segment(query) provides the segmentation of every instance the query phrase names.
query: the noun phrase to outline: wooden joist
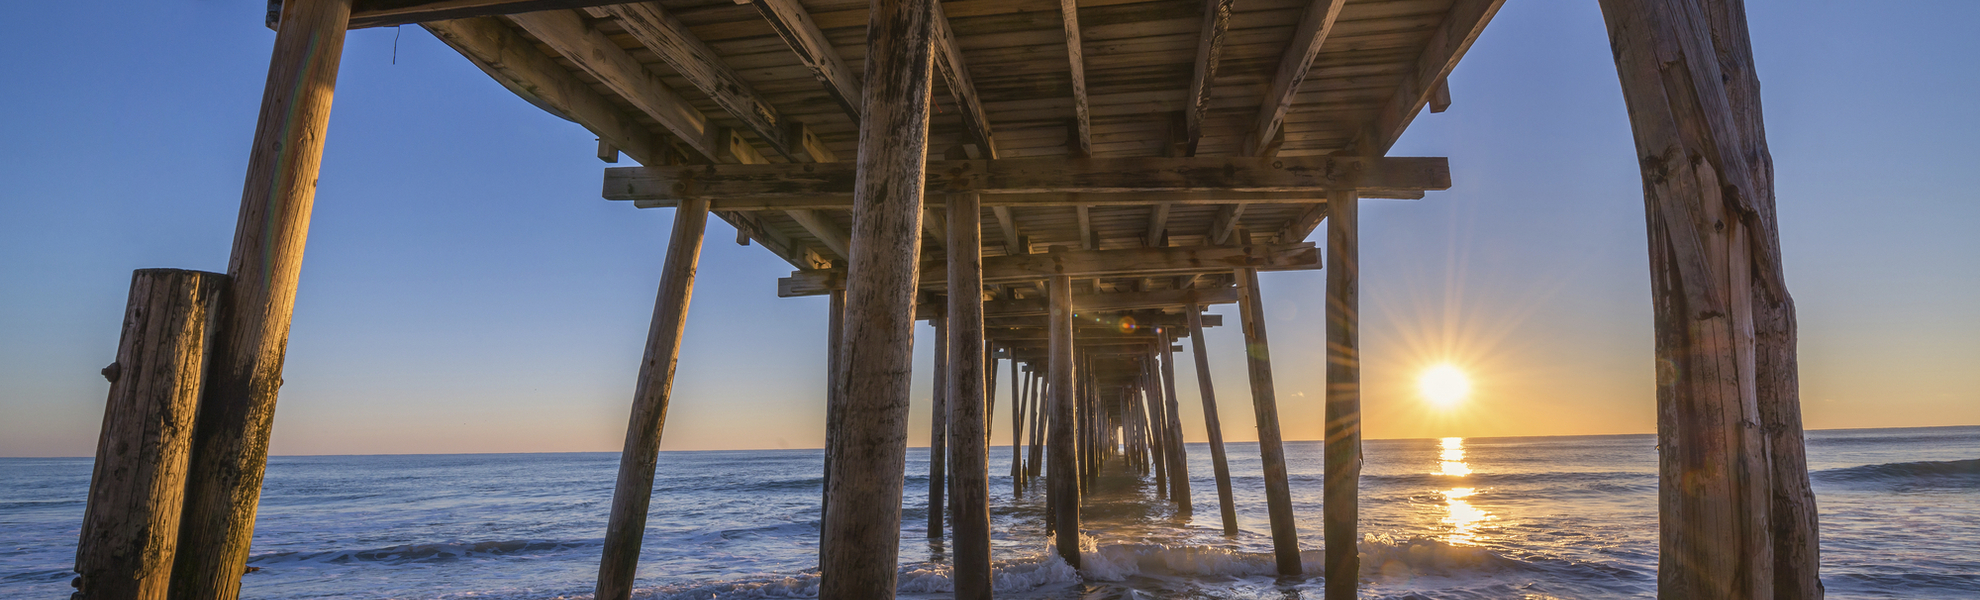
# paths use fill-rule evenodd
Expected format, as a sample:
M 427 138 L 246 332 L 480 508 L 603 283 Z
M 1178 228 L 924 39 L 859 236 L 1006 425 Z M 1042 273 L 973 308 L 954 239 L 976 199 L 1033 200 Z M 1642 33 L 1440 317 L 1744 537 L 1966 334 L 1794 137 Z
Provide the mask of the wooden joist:
M 1255 124 L 1246 139 L 1244 153 L 1249 156 L 1270 156 L 1275 148 L 1274 141 L 1281 139 L 1284 118 L 1296 100 L 1296 96 L 1323 44 L 1333 27 L 1345 0 L 1311 0 L 1282 56 L 1270 87 L 1260 107 Z
M 709 160 L 717 160 L 720 145 L 713 135 L 717 132 L 702 113 L 670 89 L 633 57 L 609 39 L 606 35 L 587 24 L 584 17 L 572 11 L 544 11 L 510 16 L 515 23 L 560 54 L 570 58 L 619 96 L 656 121 L 694 151 Z
M 1382 108 L 1374 123 L 1374 154 L 1387 153 L 1413 119 L 1443 87 L 1442 83 L 1503 4 L 1505 0 L 1457 0 L 1416 61 L 1413 72 L 1405 77 Z
M 1204 15 L 1185 113 L 1185 135 L 1180 154 L 1187 156 L 1195 156 L 1197 146 L 1203 135 L 1203 121 L 1209 108 L 1210 94 L 1221 58 L 1234 0 L 1206 0 L 1204 4 Z
M 849 234 L 839 227 L 828 217 L 814 210 L 793 210 L 786 213 L 829 249 L 842 258 L 849 258 L 851 242 Z
M 574 9 L 620 3 L 625 0 L 353 0 L 349 28 L 353 29 L 429 23 L 434 21 L 493 16 L 564 9 Z
M 1084 62 L 1077 4 L 1076 0 L 1059 0 L 1066 46 L 1068 54 L 1074 121 L 1068 145 L 1071 155 L 1080 158 L 1089 157 L 1093 155 L 1091 123 L 1088 108 Z
M 933 60 L 935 67 L 954 97 L 957 111 L 961 115 L 964 127 L 972 137 L 984 159 L 997 159 L 998 153 L 989 119 L 966 64 L 941 2 L 933 4 L 932 41 L 934 48 Z M 930 164 L 929 173 L 935 173 L 934 165 Z
M 1052 157 L 1018 159 L 928 161 L 924 182 L 929 192 L 977 192 L 986 194 L 985 204 L 994 204 L 997 195 L 1059 193 L 1104 194 L 1179 192 L 1217 193 L 1242 192 L 1283 192 L 1320 193 L 1345 186 L 1385 190 L 1441 190 L 1450 187 L 1448 160 L 1441 158 L 1307 156 L 1270 158 L 1221 157 L 1171 158 L 1102 158 L 1074 160 Z M 610 168 L 605 171 L 603 197 L 616 200 L 660 200 L 694 196 L 713 198 L 851 196 L 855 173 L 854 163 L 810 164 L 659 166 Z
M 539 50 L 507 23 L 496 17 L 472 18 L 421 23 L 423 27 L 468 59 L 501 84 L 534 105 L 586 128 L 641 164 L 656 165 L 665 163 L 664 145 L 631 115 L 622 110 Z
M 590 9 L 590 14 L 597 17 L 614 17 L 626 32 L 669 65 L 674 71 L 753 132 L 773 151 L 791 161 L 799 163 L 794 142 L 787 137 L 789 133 L 776 108 L 759 96 L 751 85 L 724 62 L 715 51 L 702 42 L 678 19 L 661 9 L 658 3 L 643 2 L 612 5 Z
M 846 66 L 833 46 L 798 0 L 754 0 L 753 4 L 801 62 L 818 80 L 846 114 L 857 123 L 860 117 L 861 85 Z
M 1212 245 L 1222 245 L 1226 243 L 1235 229 L 1246 208 L 1246 203 L 1235 203 L 1220 206 L 1213 220 L 1210 229 L 1204 234 Z
M 992 283 L 1041 280 L 1058 274 L 1079 278 L 1164 275 L 1223 272 L 1246 267 L 1270 270 L 1301 270 L 1319 268 L 1320 258 L 1317 248 L 1311 243 L 1218 247 L 1195 246 L 1088 251 L 1069 251 L 1038 254 L 985 257 L 983 261 L 983 280 Z M 843 286 L 845 271 L 841 269 L 816 269 L 793 272 L 791 276 L 779 279 L 778 290 L 781 297 L 821 295 Z M 946 268 L 942 261 L 925 261 L 921 267 L 920 288 L 938 290 L 946 287 Z

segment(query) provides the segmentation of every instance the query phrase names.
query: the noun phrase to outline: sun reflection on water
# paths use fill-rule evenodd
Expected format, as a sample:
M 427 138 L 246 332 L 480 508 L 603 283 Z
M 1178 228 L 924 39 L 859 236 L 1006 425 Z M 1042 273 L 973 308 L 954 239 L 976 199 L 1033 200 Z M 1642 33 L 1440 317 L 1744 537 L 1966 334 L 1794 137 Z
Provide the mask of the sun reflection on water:
M 1472 505 L 1468 499 L 1479 492 L 1473 487 L 1454 487 L 1439 493 L 1444 497 L 1447 513 L 1440 521 L 1452 528 L 1451 533 L 1445 536 L 1445 541 L 1454 544 L 1477 544 L 1481 538 L 1479 531 L 1484 523 L 1495 518 L 1491 513 Z M 1454 437 L 1441 439 L 1440 471 L 1436 474 L 1463 478 L 1473 472 L 1466 461 L 1462 438 Z

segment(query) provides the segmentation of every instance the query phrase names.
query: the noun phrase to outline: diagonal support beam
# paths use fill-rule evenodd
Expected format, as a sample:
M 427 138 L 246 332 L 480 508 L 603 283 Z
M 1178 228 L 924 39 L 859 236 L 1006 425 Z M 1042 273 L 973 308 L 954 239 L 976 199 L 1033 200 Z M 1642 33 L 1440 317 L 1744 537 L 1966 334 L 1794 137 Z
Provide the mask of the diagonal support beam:
M 1248 156 L 1269 156 L 1275 138 L 1279 137 L 1285 116 L 1295 101 L 1298 91 L 1336 20 L 1346 0 L 1312 0 L 1302 17 L 1280 61 L 1271 85 L 1261 105 L 1255 125 L 1246 138 L 1244 152 Z
M 1212 245 L 1224 245 L 1230 238 L 1245 211 L 1247 205 L 1243 203 L 1237 203 L 1220 206 L 1206 235 Z

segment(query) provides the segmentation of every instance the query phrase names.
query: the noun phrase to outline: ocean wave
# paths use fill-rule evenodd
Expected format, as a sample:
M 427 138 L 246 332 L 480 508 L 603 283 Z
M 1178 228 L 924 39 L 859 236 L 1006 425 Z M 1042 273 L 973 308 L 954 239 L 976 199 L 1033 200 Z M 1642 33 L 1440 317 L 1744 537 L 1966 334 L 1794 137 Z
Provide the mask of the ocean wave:
M 1270 553 L 1237 551 L 1222 547 L 1194 545 L 1128 544 L 1102 544 L 1090 536 L 1082 535 L 1082 574 L 1097 581 L 1122 581 L 1135 576 L 1200 577 L 1270 577 L 1276 575 L 1276 557 Z M 1458 545 L 1427 538 L 1399 538 L 1381 535 L 1369 535 L 1359 545 L 1364 577 L 1404 577 L 1464 575 L 1524 569 L 1531 565 L 1505 557 L 1483 547 Z M 1316 575 L 1324 571 L 1324 550 L 1301 551 L 1302 572 Z
M 819 595 L 819 573 L 807 572 L 791 576 L 754 578 L 664 587 L 637 591 L 633 597 L 639 600 L 682 600 L 812 598 Z M 992 588 L 997 593 L 1016 593 L 1053 585 L 1069 584 L 1079 581 L 1078 573 L 1054 554 L 1040 557 L 998 561 L 992 564 Z M 942 595 L 954 592 L 951 565 L 932 563 L 902 565 L 897 572 L 897 592 L 907 596 Z
M 401 564 L 427 562 L 441 562 L 473 558 L 542 554 L 599 545 L 600 541 L 577 542 L 529 540 L 506 540 L 502 541 L 410 544 L 363 550 L 337 550 L 314 552 L 297 551 L 275 552 L 251 556 L 248 562 L 254 565 L 267 565 L 302 562 L 335 564 L 366 563 Z
M 1980 486 L 1980 459 L 1947 461 L 1924 461 L 1876 464 L 1818 471 L 1811 474 L 1812 479 L 1829 483 L 1883 484 L 1891 485 L 1967 487 Z

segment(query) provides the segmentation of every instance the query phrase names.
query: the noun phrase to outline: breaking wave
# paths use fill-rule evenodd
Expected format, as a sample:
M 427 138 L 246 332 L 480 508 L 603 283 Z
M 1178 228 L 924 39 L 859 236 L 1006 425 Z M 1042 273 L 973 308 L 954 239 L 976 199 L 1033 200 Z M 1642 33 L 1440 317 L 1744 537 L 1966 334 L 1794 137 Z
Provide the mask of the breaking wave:
M 1980 487 L 1980 458 L 1967 460 L 1903 462 L 1867 465 L 1818 471 L 1810 475 L 1819 482 L 1853 484 L 1877 484 L 1911 486 Z

